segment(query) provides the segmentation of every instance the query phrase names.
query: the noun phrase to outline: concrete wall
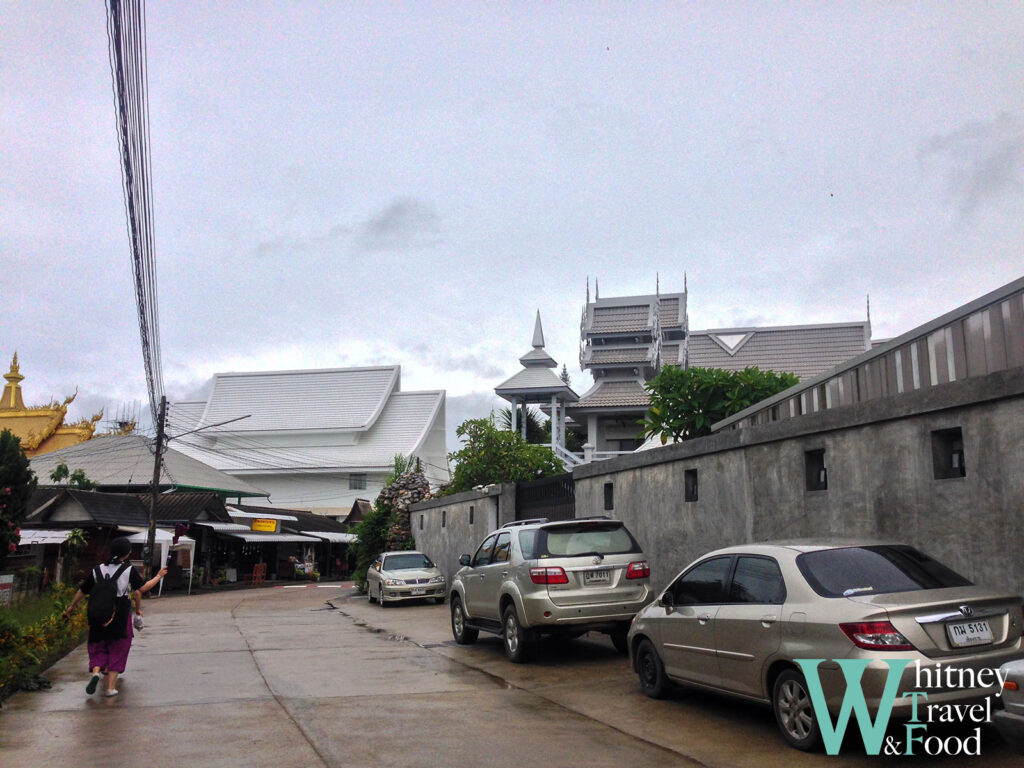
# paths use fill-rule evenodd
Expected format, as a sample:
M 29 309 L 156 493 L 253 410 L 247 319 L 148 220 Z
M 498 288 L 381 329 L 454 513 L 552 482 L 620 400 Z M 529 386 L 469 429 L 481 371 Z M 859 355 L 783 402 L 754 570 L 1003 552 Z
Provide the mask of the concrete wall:
M 461 567 L 458 561 L 461 554 L 472 554 L 490 531 L 515 518 L 515 486 L 492 485 L 481 491 L 471 491 L 421 502 L 410 506 L 410 521 L 417 549 L 431 557 L 445 576 L 449 587 L 453 574 Z M 471 524 L 470 513 L 471 506 L 473 510 Z
M 654 586 L 661 587 L 695 557 L 720 546 L 784 538 L 865 536 L 903 540 L 935 556 L 974 581 L 1024 594 L 1024 368 L 1016 369 L 767 425 L 744 428 L 574 469 L 577 516 L 608 514 L 625 522 L 649 555 Z M 960 427 L 963 431 L 966 477 L 935 480 L 932 459 L 932 431 Z M 806 491 L 804 451 L 825 449 L 828 490 Z M 684 472 L 697 469 L 698 501 L 684 502 Z M 606 511 L 604 485 L 613 484 L 614 509 Z

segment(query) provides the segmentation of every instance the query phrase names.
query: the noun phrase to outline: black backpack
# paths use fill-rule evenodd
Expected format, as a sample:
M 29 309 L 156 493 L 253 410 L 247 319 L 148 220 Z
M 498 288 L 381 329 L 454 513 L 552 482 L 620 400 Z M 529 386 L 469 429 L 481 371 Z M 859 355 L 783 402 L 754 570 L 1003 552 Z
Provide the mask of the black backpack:
M 108 627 L 115 618 L 118 593 L 118 580 L 125 570 L 131 566 L 130 562 L 126 561 L 111 575 L 104 575 L 99 565 L 94 568 L 94 576 L 95 584 L 90 592 L 87 613 L 89 628 L 98 629 Z

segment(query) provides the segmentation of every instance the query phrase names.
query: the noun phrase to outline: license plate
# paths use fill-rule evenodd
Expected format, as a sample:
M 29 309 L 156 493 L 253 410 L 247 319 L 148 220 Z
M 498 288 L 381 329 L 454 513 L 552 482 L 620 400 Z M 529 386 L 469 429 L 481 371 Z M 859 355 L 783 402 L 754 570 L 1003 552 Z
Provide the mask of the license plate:
M 605 570 L 584 571 L 584 583 L 588 585 L 593 584 L 604 584 L 610 582 L 610 571 Z
M 974 621 L 947 625 L 947 634 L 953 647 L 965 647 L 992 643 L 993 639 L 990 625 L 988 621 Z
M 411 595 L 425 595 L 426 593 L 426 589 L 421 588 L 411 589 Z

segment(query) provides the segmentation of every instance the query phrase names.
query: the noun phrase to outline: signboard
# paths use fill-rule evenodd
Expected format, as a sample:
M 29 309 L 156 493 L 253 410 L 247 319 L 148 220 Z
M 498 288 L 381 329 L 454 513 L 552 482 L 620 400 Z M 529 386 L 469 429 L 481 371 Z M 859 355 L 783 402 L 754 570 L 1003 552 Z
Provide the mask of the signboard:
M 7 606 L 11 604 L 13 593 L 13 574 L 2 574 L 0 577 L 0 606 Z
M 252 520 L 252 530 L 255 532 L 259 532 L 276 533 L 278 530 L 278 521 L 274 519 L 256 518 Z

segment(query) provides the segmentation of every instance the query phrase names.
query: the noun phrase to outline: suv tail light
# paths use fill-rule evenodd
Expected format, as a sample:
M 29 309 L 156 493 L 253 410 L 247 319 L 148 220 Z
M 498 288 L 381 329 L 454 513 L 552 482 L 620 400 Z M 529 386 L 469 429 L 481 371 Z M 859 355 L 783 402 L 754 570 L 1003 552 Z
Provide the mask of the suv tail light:
M 562 567 L 536 567 L 530 569 L 530 577 L 534 584 L 568 584 L 568 578 Z
M 626 579 L 633 579 L 650 578 L 650 569 L 647 561 L 637 561 L 629 564 L 626 573 Z
M 868 622 L 842 623 L 838 626 L 858 648 L 870 650 L 879 650 L 902 651 L 914 650 L 914 646 L 888 621 Z

